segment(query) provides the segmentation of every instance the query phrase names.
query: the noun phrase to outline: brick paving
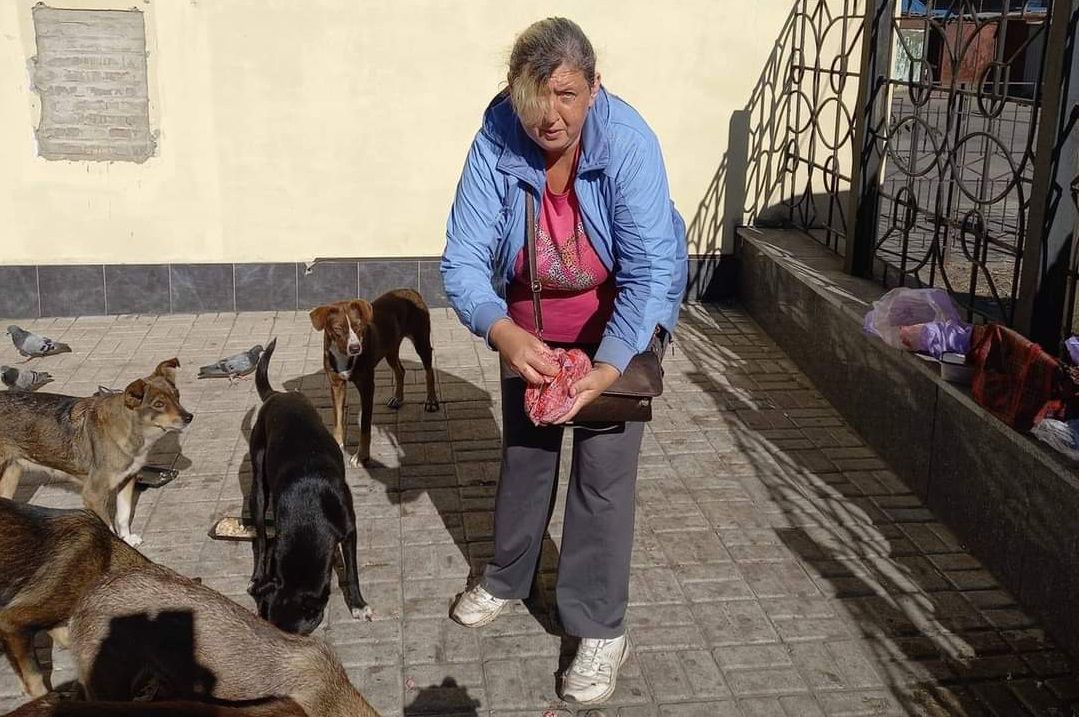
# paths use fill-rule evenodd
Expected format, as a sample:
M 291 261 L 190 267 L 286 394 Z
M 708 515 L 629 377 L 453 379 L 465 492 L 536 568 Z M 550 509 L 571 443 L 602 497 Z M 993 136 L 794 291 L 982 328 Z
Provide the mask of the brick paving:
M 610 703 L 580 711 L 556 698 L 555 673 L 567 660 L 573 644 L 560 636 L 553 608 L 553 577 L 561 528 L 563 481 L 534 595 L 482 630 L 464 630 L 446 618 L 449 601 L 491 552 L 491 510 L 500 454 L 497 358 L 467 333 L 447 310 L 433 312 L 441 410 L 422 413 L 422 374 L 410 349 L 402 353 L 409 371 L 405 407 L 376 409 L 375 468 L 347 470 L 358 512 L 361 584 L 377 615 L 370 624 L 351 620 L 335 587 L 326 624 L 318 631 L 333 644 L 354 681 L 383 715 L 685 717 L 791 715 L 1069 715 L 1079 697 L 1068 659 L 1009 595 L 862 441 L 758 326 L 737 307 L 687 307 L 667 369 L 667 388 L 642 446 L 629 618 L 632 653 Z M 151 462 L 181 468 L 178 480 L 140 495 L 134 518 L 147 555 L 249 606 L 250 545 L 212 541 L 206 533 L 217 517 L 239 514 L 250 477 L 245 434 L 257 402 L 252 382 L 197 381 L 196 366 L 278 336 L 272 374 L 276 386 L 304 390 L 331 420 L 319 338 L 303 312 L 39 320 L 25 325 L 73 345 L 75 353 L 33 361 L 29 366 L 55 374 L 52 390 L 85 396 L 99 385 L 119 386 L 148 372 L 161 359 L 180 357 L 182 402 L 197 418 L 181 438 L 162 441 Z M 17 499 L 58 507 L 80 505 L 75 487 L 64 480 L 25 475 Z M 0 665 L 0 708 L 10 708 L 24 701 L 7 663 Z M 54 683 L 73 678 L 69 655 L 55 651 Z M 355 392 L 350 395 L 350 448 L 357 440 Z M 381 368 L 378 403 L 389 397 L 390 373 Z M 0 363 L 17 358 L 5 342 Z

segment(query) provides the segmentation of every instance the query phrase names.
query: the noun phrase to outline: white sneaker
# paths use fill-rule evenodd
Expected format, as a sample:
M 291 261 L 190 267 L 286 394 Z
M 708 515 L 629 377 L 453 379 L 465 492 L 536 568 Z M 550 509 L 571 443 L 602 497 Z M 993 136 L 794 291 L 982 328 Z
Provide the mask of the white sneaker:
M 509 600 L 495 597 L 478 584 L 460 595 L 451 609 L 450 615 L 453 620 L 466 627 L 479 627 L 490 623 L 498 616 Z
M 624 635 L 613 639 L 582 639 L 573 662 L 563 675 L 562 692 L 563 699 L 581 704 L 594 704 L 606 701 L 615 690 L 618 671 L 629 655 L 627 639 Z

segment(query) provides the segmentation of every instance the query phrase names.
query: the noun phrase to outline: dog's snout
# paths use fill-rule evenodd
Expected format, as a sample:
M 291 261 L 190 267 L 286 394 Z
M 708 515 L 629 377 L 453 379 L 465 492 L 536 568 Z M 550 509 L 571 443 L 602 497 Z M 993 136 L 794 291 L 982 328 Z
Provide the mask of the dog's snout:
M 355 356 L 359 355 L 362 351 L 362 343 L 358 342 L 350 342 L 347 346 L 347 353 L 351 356 Z
M 192 413 L 188 412 L 182 412 L 181 416 L 183 423 L 186 425 L 190 424 L 193 420 L 194 417 Z

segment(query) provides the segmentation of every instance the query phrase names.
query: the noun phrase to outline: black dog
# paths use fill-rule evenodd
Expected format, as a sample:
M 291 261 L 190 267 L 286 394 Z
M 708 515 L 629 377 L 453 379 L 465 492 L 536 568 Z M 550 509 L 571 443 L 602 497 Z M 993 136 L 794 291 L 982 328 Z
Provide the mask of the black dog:
M 270 385 L 266 371 L 277 340 L 271 341 L 257 363 L 256 387 L 263 403 L 252 431 L 249 447 L 253 470 L 251 505 L 256 529 L 254 570 L 249 593 L 255 598 L 260 616 L 285 631 L 308 635 L 321 623 L 329 597 L 332 572 L 339 556 L 343 558 L 344 578 L 342 585 L 345 600 L 354 618 L 371 618 L 359 587 L 357 563 L 357 539 L 353 499 L 346 483 L 342 452 L 310 402 L 299 392 L 278 393 Z M 272 501 L 275 537 L 267 544 L 266 526 L 267 509 Z

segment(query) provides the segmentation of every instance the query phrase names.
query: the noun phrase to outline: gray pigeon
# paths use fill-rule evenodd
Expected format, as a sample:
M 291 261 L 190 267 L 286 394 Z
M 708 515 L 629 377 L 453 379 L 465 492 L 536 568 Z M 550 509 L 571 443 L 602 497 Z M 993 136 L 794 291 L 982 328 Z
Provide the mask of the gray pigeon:
M 54 380 L 48 372 L 41 372 L 28 369 L 0 366 L 0 380 L 13 391 L 30 392 Z
M 264 349 L 261 345 L 256 345 L 249 350 L 227 357 L 207 366 L 200 367 L 198 378 L 227 378 L 231 379 L 246 376 L 255 371 L 258 360 Z
M 12 338 L 13 343 L 20 355 L 31 358 L 41 357 L 61 353 L 71 352 L 71 348 L 66 344 L 56 342 L 49 338 L 32 333 L 14 325 L 7 326 L 7 332 Z

